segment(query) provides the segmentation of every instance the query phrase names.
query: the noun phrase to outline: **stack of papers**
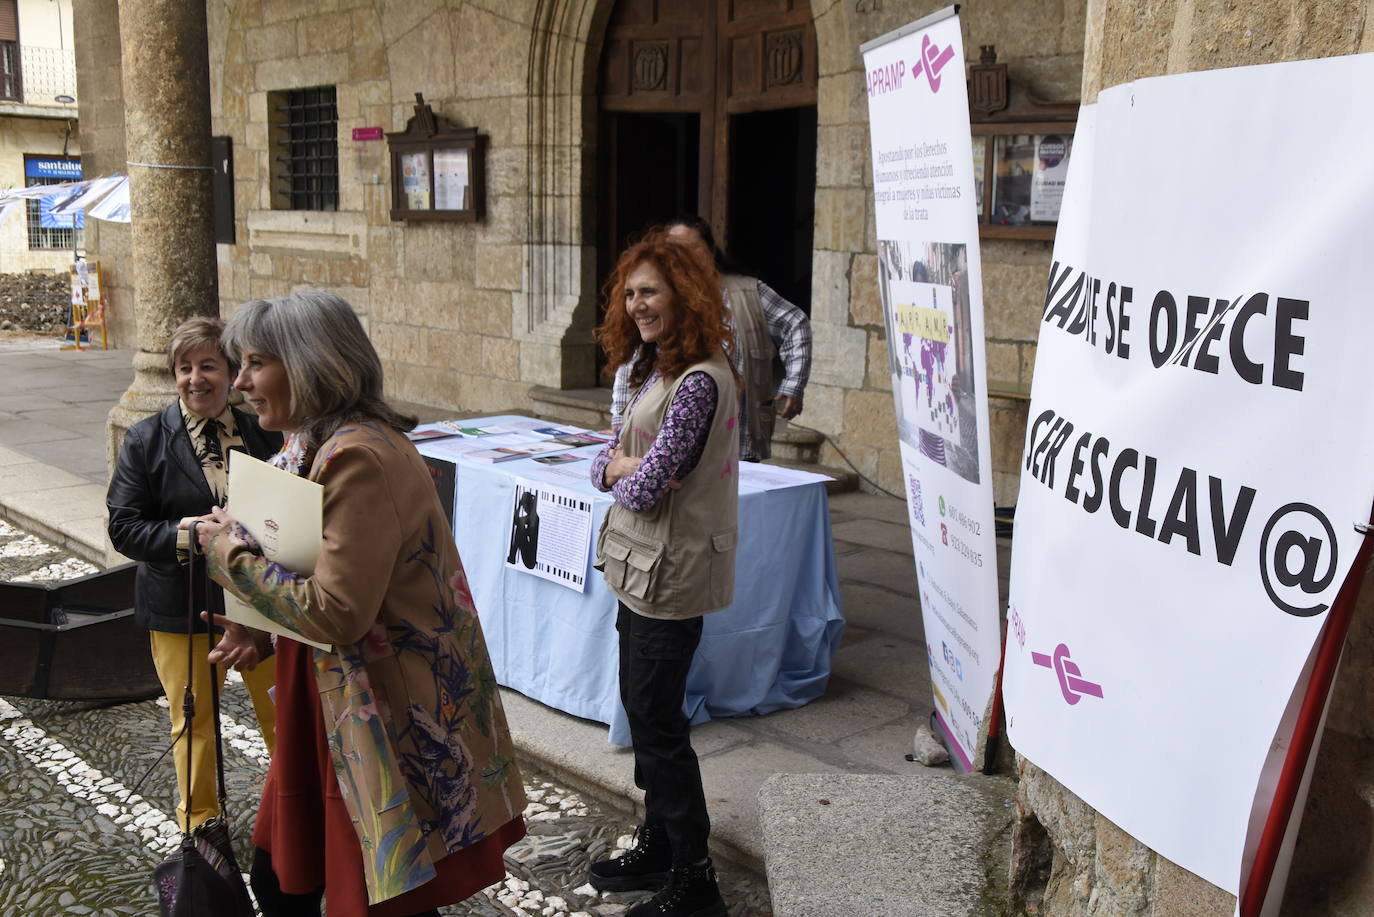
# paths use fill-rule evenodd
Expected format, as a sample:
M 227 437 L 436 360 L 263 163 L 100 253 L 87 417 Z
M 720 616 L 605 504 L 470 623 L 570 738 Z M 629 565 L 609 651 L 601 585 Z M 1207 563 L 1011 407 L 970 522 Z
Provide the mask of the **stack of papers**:
M 465 453 L 464 458 L 474 461 L 493 463 L 533 457 L 565 448 L 563 444 L 549 440 L 543 440 L 521 445 L 505 446 L 496 448 Z

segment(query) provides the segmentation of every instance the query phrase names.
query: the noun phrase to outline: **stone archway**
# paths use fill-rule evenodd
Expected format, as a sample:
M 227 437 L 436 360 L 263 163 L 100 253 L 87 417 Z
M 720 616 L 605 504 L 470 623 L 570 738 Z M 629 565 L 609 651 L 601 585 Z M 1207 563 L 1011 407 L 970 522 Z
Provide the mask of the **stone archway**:
M 522 293 L 516 297 L 513 330 L 528 346 L 523 351 L 538 356 L 525 359 L 521 374 L 523 381 L 560 390 L 595 385 L 595 349 L 590 335 L 596 321 L 597 279 L 596 234 L 598 73 L 603 41 L 616 0 L 537 0 L 532 11 L 528 77 L 527 225 L 522 268 Z M 826 71 L 824 32 L 844 29 L 844 20 L 812 5 L 809 11 L 819 39 L 819 76 Z M 824 155 L 824 138 L 818 137 L 818 155 Z M 824 123 L 826 103 L 823 98 L 818 103 Z
M 525 381 L 559 390 L 594 385 L 595 361 L 591 331 L 595 322 L 595 254 L 592 197 L 595 151 L 588 138 L 594 137 L 596 63 L 613 0 L 537 0 L 532 18 L 528 79 L 527 225 L 522 268 L 522 295 L 517 296 L 512 330 L 537 347 L 530 350 L 541 358 L 527 360 L 521 375 Z

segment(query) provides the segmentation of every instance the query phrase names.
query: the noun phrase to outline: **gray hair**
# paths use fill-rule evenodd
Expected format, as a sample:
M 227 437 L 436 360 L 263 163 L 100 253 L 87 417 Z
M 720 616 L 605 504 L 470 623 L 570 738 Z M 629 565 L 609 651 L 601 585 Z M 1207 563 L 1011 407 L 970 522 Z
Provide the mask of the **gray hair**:
M 338 296 L 322 290 L 304 290 L 269 300 L 251 300 L 240 306 L 226 325 L 222 339 L 226 352 L 240 359 L 247 350 L 270 355 L 283 362 L 290 388 L 290 412 L 297 429 L 314 445 L 325 442 L 343 423 L 364 418 L 379 421 L 403 432 L 414 428 L 416 421 L 393 410 L 383 397 L 383 373 L 380 359 L 350 304 Z

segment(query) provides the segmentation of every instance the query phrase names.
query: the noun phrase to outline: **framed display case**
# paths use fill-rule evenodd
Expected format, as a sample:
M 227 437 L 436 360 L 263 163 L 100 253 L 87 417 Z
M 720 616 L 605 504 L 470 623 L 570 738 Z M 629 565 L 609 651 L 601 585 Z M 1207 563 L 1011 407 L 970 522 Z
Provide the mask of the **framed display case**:
M 976 198 L 982 238 L 1053 239 L 1072 145 L 1078 102 L 1052 103 L 1035 98 L 1026 87 L 1008 76 L 1006 65 L 997 63 L 994 46 L 983 46 L 980 63 L 970 67 L 969 88 Z
M 485 191 L 484 158 L 485 140 L 475 128 L 457 128 L 434 114 L 420 92 L 416 94 L 415 114 L 410 118 L 404 131 L 387 134 L 392 174 L 392 204 L 390 215 L 393 220 L 415 221 L 430 220 L 478 221 L 484 218 Z

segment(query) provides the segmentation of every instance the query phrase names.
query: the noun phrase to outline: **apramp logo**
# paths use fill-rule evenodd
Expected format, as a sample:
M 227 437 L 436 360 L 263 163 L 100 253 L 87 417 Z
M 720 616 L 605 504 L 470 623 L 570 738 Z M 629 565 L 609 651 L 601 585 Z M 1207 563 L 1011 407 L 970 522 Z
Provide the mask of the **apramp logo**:
M 951 44 L 941 48 L 926 35 L 922 37 L 920 55 L 909 65 L 904 59 L 871 69 L 868 73 L 868 95 L 873 96 L 901 90 L 904 86 L 908 73 L 914 78 L 923 76 L 932 93 L 938 93 L 942 84 L 941 73 L 954 57 L 956 52 Z
M 940 73 L 954 56 L 954 50 L 952 46 L 947 46 L 942 49 L 931 40 L 928 34 L 922 37 L 921 56 L 912 66 L 913 76 L 925 75 L 932 92 L 938 92 L 941 85 Z
M 1071 660 L 1068 647 L 1061 643 L 1056 648 L 1052 656 L 1032 651 L 1032 661 L 1037 665 L 1052 669 L 1057 676 L 1063 697 L 1068 705 L 1076 705 L 1084 694 L 1101 699 L 1103 694 L 1101 685 L 1081 678 L 1082 673 L 1077 664 Z

